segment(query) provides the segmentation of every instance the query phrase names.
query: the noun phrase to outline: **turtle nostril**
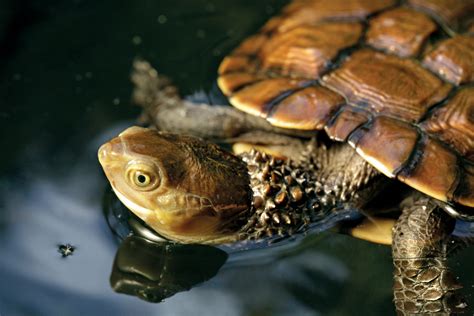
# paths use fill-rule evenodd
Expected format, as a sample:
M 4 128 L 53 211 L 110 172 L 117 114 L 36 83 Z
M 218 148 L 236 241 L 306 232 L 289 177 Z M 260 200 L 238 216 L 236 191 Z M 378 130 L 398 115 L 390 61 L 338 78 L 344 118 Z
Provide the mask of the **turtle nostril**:
M 112 147 L 109 143 L 105 143 L 99 148 L 98 153 L 98 158 L 101 164 L 102 164 L 106 161 L 107 157 L 111 151 Z
M 110 141 L 104 144 L 99 148 L 98 153 L 98 158 L 101 164 L 103 164 L 114 159 L 123 155 L 124 151 L 124 145 L 121 139 L 119 138 L 115 138 Z

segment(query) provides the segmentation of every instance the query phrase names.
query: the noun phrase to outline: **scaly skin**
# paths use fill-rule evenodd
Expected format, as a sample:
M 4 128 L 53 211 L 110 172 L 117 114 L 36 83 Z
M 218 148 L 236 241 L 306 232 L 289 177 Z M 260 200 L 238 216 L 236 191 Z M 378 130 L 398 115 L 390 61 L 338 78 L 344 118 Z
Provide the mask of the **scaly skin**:
M 306 173 L 288 161 L 279 160 L 256 151 L 240 156 L 247 165 L 250 176 L 250 185 L 253 195 L 252 209 L 251 216 L 244 220 L 245 224 L 238 233 L 241 240 L 250 239 L 256 240 L 268 237 L 291 235 L 297 231 L 302 230 L 317 218 L 324 216 L 330 207 L 332 203 L 321 204 L 315 190 L 313 173 Z
M 306 158 L 298 162 L 287 160 L 276 159 L 266 154 L 255 151 L 240 155 L 248 167 L 250 176 L 250 186 L 253 192 L 253 207 L 252 216 L 246 219 L 246 223 L 239 233 L 239 239 L 258 239 L 263 237 L 282 236 L 291 235 L 298 231 L 304 231 L 310 223 L 316 223 L 329 213 L 349 207 L 361 208 L 369 197 L 381 189 L 379 173 L 347 146 L 336 147 L 326 150 L 324 146 L 319 146 L 317 151 L 311 144 L 305 154 Z M 344 169 L 333 168 L 327 163 L 335 156 L 339 157 L 339 161 L 348 167 Z
M 445 213 L 432 199 L 425 197 L 419 197 L 414 203 L 405 207 L 393 231 L 393 241 L 392 250 L 394 266 L 394 301 L 399 315 L 427 314 L 448 315 L 461 312 L 468 306 L 462 298 L 455 293 L 462 287 L 449 269 L 447 262 L 447 254 L 450 244 L 450 236 L 455 224 L 455 220 Z

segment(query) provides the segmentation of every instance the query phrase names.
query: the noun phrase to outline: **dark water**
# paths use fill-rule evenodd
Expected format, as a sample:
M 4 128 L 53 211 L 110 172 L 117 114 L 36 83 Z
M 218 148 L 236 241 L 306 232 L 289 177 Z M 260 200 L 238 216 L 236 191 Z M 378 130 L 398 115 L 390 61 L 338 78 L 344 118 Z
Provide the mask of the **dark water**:
M 326 233 L 307 236 L 302 242 L 286 245 L 285 249 L 251 253 L 237 261 L 231 259 L 212 279 L 188 291 L 177 294 L 159 304 L 148 303 L 131 296 L 115 293 L 108 284 L 118 243 L 108 228 L 102 212 L 102 201 L 107 185 L 96 158 L 96 150 L 101 143 L 132 123 L 140 111 L 129 104 L 131 85 L 128 78 L 132 61 L 137 55 L 148 59 L 162 72 L 172 77 L 183 93 L 212 103 L 223 102 L 214 84 L 216 68 L 221 58 L 245 36 L 256 30 L 284 1 L 277 0 L 243 1 L 160 0 L 124 1 L 64 1 L 2 0 L 0 4 L 0 127 L 1 131 L 0 198 L 0 315 L 132 315 L 392 315 L 390 249 L 341 235 Z M 467 294 L 473 293 L 474 276 L 472 251 L 466 249 L 453 260 L 453 265 L 465 284 Z M 73 255 L 63 259 L 57 251 L 58 244 L 70 243 L 76 247 Z

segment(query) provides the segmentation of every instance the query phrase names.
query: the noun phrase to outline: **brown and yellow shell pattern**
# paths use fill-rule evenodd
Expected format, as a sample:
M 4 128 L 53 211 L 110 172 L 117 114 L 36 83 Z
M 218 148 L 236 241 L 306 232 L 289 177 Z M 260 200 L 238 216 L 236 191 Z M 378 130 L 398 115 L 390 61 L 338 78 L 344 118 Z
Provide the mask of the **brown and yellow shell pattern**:
M 256 35 L 251 36 L 224 59 L 219 69 L 219 86 L 232 105 L 243 111 L 265 118 L 275 126 L 305 130 L 325 130 L 331 139 L 348 142 L 363 157 L 381 172 L 439 200 L 474 207 L 474 33 L 474 0 L 409 0 L 402 2 L 391 0 L 295 0 L 284 8 L 281 15 L 270 19 Z

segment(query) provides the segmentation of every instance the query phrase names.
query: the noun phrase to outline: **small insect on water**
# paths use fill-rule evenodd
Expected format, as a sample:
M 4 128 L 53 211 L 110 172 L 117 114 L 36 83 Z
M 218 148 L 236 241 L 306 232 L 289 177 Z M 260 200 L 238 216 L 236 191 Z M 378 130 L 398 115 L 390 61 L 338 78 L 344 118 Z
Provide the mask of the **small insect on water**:
M 68 243 L 66 244 L 59 244 L 58 247 L 58 252 L 61 254 L 63 258 L 67 257 L 73 254 L 76 248 L 76 247 Z

